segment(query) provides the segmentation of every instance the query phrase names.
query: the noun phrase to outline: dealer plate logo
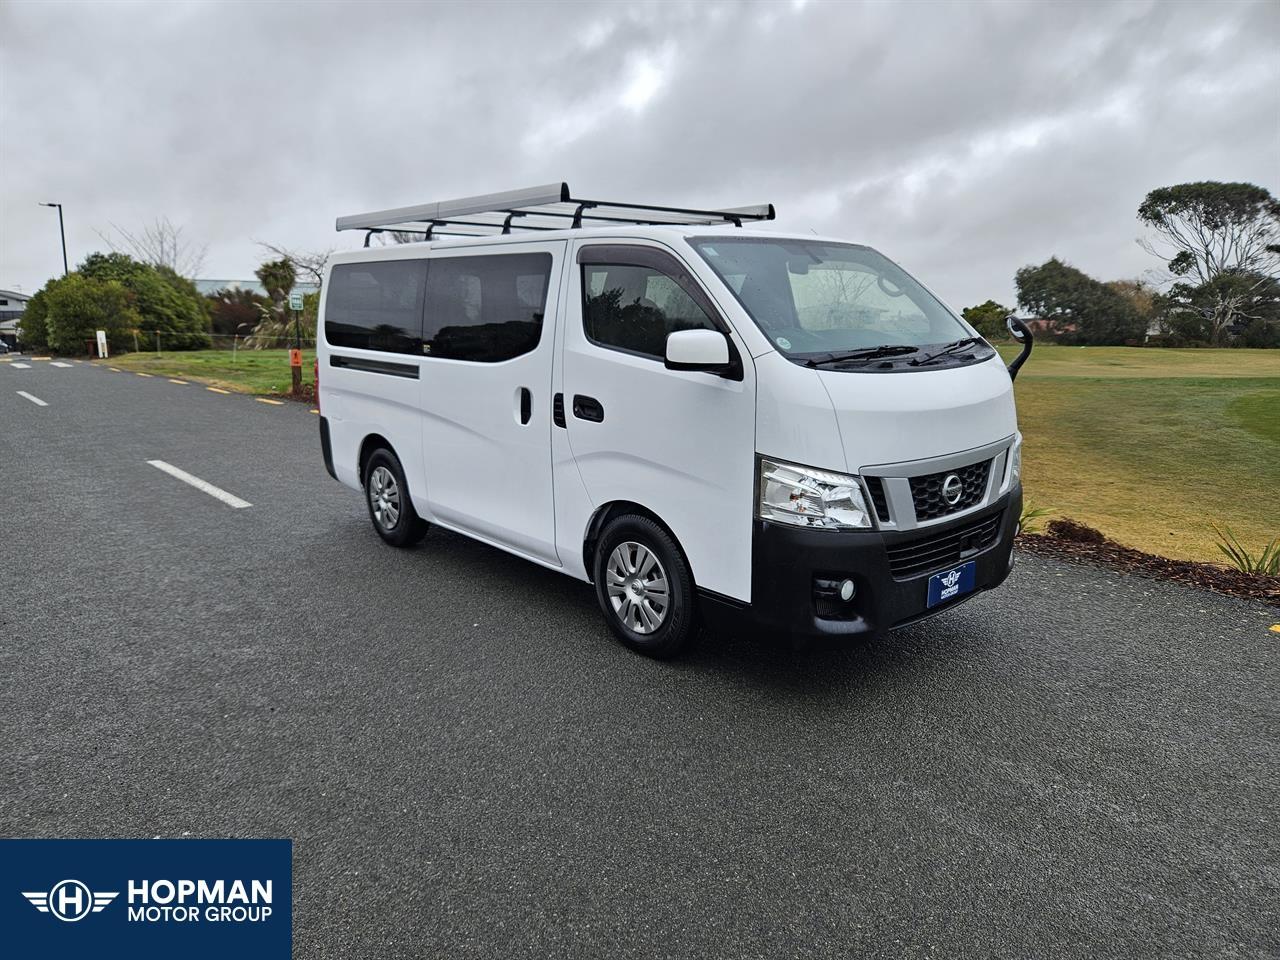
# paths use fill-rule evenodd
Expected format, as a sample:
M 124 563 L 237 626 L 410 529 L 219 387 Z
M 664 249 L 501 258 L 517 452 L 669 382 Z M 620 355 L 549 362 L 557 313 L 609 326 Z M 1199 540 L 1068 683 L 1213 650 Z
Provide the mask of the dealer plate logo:
M 87 885 L 77 880 L 67 879 L 56 884 L 47 892 L 33 892 L 23 891 L 23 895 L 39 912 L 51 914 L 62 922 L 77 922 L 92 913 L 99 913 L 118 896 L 118 892 L 91 891 Z

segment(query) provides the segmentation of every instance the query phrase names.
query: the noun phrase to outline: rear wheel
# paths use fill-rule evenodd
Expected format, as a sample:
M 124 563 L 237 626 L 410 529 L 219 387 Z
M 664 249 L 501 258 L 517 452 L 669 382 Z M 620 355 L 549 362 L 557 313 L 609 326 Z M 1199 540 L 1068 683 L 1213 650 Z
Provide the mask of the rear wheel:
M 614 520 L 604 530 L 597 544 L 593 575 L 598 599 L 606 621 L 616 636 L 631 649 L 649 656 L 662 659 L 673 657 L 682 651 L 693 636 L 696 626 L 694 587 L 688 565 L 676 543 L 661 526 L 644 516 L 628 515 Z
M 417 516 L 410 499 L 402 467 L 394 453 L 383 448 L 374 452 L 367 461 L 364 474 L 366 501 L 374 528 L 383 541 L 397 547 L 407 547 L 419 542 L 428 531 L 428 524 Z

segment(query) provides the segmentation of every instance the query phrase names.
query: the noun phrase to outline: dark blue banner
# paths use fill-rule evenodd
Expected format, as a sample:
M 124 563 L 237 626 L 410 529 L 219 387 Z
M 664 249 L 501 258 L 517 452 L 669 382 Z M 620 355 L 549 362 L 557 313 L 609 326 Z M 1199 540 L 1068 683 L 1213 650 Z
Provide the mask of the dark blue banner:
M 0 923 L 4 955 L 19 958 L 129 958 L 133 960 L 180 957 L 186 960 L 233 957 L 238 960 L 285 960 L 292 955 L 292 840 L 0 840 Z

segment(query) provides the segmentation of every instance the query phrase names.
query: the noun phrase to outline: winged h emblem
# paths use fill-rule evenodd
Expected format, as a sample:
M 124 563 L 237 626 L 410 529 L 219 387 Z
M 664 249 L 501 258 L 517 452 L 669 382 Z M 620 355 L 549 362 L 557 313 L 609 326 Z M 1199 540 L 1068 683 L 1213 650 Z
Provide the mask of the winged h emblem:
M 78 880 L 63 880 L 48 891 L 22 891 L 23 896 L 41 913 L 50 913 L 61 921 L 71 922 L 81 920 L 90 913 L 100 912 L 118 896 L 118 892 L 91 891 L 88 886 Z

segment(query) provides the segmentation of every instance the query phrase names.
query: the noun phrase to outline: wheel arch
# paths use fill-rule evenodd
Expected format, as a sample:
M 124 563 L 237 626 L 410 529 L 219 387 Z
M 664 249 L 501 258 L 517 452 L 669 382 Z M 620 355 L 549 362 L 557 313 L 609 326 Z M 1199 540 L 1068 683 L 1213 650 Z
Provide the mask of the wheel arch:
M 583 542 L 583 562 L 588 581 L 594 583 L 594 561 L 596 548 L 601 534 L 611 521 L 621 516 L 632 515 L 643 516 L 658 525 L 671 538 L 688 568 L 696 588 L 696 576 L 687 554 L 677 534 L 658 514 L 638 503 L 630 501 L 620 500 L 604 504 L 596 509 L 586 527 Z
M 379 449 L 387 449 L 398 461 L 400 458 L 390 441 L 380 434 L 372 433 L 365 437 L 361 443 L 358 458 L 358 475 L 359 481 L 363 485 L 365 478 L 365 471 L 369 458 Z

